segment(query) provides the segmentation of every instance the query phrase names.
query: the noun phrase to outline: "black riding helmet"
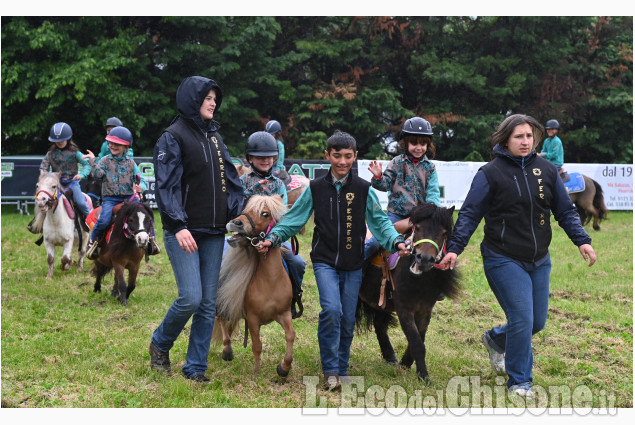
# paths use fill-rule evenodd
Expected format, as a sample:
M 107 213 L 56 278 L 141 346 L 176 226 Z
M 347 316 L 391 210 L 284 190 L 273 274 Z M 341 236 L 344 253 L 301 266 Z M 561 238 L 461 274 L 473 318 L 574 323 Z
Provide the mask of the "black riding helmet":
M 403 139 L 406 134 L 422 135 L 431 136 L 433 135 L 431 124 L 426 120 L 422 118 L 418 117 L 414 117 L 405 121 L 405 123 L 403 124 L 399 139 Z
M 250 135 L 247 141 L 245 152 L 246 157 L 253 156 L 267 157 L 272 156 L 278 156 L 279 152 L 278 151 L 277 142 L 272 135 L 265 131 L 259 131 Z

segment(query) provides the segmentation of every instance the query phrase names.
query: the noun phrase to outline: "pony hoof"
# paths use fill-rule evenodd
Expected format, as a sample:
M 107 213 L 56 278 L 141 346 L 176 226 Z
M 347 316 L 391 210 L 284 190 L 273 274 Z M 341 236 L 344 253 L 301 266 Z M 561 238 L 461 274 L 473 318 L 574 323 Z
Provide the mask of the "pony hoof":
M 225 361 L 232 361 L 234 358 L 233 352 L 223 352 L 222 355 L 222 359 Z
M 388 363 L 390 364 L 397 365 L 398 363 L 398 361 L 396 357 L 391 357 L 393 358 L 387 358 L 383 359 Z
M 277 374 L 281 377 L 287 377 L 289 373 L 289 370 L 286 371 L 283 369 L 281 364 L 278 364 L 277 369 Z

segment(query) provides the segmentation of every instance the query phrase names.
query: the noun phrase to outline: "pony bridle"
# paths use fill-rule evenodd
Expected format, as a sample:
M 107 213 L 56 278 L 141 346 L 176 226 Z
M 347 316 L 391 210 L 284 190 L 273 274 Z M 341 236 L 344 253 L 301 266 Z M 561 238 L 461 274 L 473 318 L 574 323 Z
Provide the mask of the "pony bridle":
M 48 197 L 48 200 L 44 203 L 50 207 L 48 208 L 54 209 L 57 205 L 60 196 L 59 187 L 56 187 L 54 194 L 51 194 L 47 191 L 43 189 L 37 191 L 34 197 L 37 201 L 37 199 L 41 193 L 42 193 Z
M 439 246 L 436 242 L 430 239 L 421 239 L 413 243 L 411 247 L 411 255 L 413 254 L 416 246 L 423 243 L 428 243 L 432 245 L 436 248 L 437 252 L 435 259 L 435 263 L 433 267 L 439 268 L 439 263 L 447 252 L 447 236 L 443 239 L 443 244 L 441 248 Z M 414 226 L 413 228 L 413 236 L 414 234 Z
M 131 215 L 127 215 L 123 221 L 123 233 L 126 238 L 131 239 L 135 239 L 136 236 L 140 233 L 145 232 L 149 234 L 151 237 L 151 233 L 152 226 L 153 224 L 151 219 L 150 221 L 150 229 L 146 229 L 140 226 L 140 227 L 137 231 L 133 232 L 128 224 L 128 220 L 130 216 Z M 139 209 L 134 210 L 138 212 L 139 212 Z
M 255 232 L 256 226 L 254 221 L 248 213 L 243 212 L 243 215 L 249 220 L 251 227 L 255 234 L 251 235 L 244 235 L 245 238 L 250 241 L 250 242 L 253 247 L 257 247 L 260 242 L 264 241 L 267 235 L 275 225 L 277 221 L 273 220 L 269 223 L 267 230 L 259 233 Z

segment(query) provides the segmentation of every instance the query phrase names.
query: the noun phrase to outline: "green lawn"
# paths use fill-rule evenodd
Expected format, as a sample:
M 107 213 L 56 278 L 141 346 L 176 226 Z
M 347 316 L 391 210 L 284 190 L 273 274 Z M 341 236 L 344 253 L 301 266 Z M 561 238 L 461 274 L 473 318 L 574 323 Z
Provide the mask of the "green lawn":
M 175 376 L 165 376 L 149 369 L 149 338 L 176 296 L 176 284 L 165 252 L 142 264 L 138 285 L 125 308 L 110 296 L 112 277 L 106 280 L 102 293 L 95 294 L 89 270 L 61 272 L 58 258 L 53 279 L 47 280 L 46 249 L 33 243 L 37 238 L 25 229 L 30 217 L 16 215 L 13 208 L 2 207 L 2 317 L 2 407 L 326 407 L 349 406 L 340 393 L 331 394 L 314 388 L 321 376 L 316 332 L 319 309 L 317 291 L 308 252 L 313 227 L 300 237 L 301 253 L 308 263 L 304 284 L 304 316 L 293 322 L 297 333 L 292 371 L 284 382 L 274 373 L 285 347 L 283 330 L 275 323 L 262 328 L 264 347 L 261 374 L 252 377 L 253 359 L 250 346 L 242 348 L 242 329 L 234 338 L 235 359 L 231 362 L 221 360 L 221 348 L 213 345 L 209 358 L 211 384 L 204 386 L 185 380 L 180 373 L 187 347 L 188 327 L 170 352 Z M 603 407 L 633 407 L 633 214 L 616 210 L 597 233 L 588 227 L 599 262 L 590 269 L 557 224 L 551 249 L 553 264 L 549 318 L 546 328 L 534 338 L 535 385 L 546 389 L 544 403 L 550 407 L 584 406 Z M 505 319 L 484 278 L 478 247 L 483 233 L 480 227 L 459 262 L 463 291 L 459 301 L 444 300 L 436 305 L 427 337 L 427 361 L 432 384 L 427 387 L 416 379 L 415 370 L 406 370 L 382 362 L 374 333 L 358 334 L 353 341 L 350 374 L 361 377 L 355 400 L 366 406 L 423 407 L 465 406 L 465 399 L 453 397 L 457 384 L 470 382 L 470 391 L 464 392 L 470 406 L 503 407 L 515 405 L 501 392 L 505 380 L 494 376 L 479 338 L 483 331 Z M 405 350 L 405 338 L 398 327 L 390 331 L 398 356 Z M 580 397 L 568 402 L 565 389 Z M 160 219 L 156 225 L 161 244 Z M 474 393 L 477 383 L 483 391 Z

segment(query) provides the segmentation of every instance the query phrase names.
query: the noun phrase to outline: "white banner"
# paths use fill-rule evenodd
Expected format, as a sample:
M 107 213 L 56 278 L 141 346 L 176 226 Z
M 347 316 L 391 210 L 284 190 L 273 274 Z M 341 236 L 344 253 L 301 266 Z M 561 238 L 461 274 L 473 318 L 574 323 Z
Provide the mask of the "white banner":
M 603 190 L 605 204 L 609 210 L 633 210 L 633 165 L 627 164 L 589 164 L 565 163 L 563 167 L 569 173 L 578 172 L 584 174 L 599 183 Z M 446 207 L 454 206 L 459 210 L 470 188 L 474 176 L 480 167 L 486 163 L 482 162 L 448 162 L 432 160 L 437 170 L 441 195 L 441 206 Z M 373 177 L 368 168 L 370 160 L 358 160 L 358 175 L 369 181 Z M 383 208 L 387 209 L 387 193 L 376 190 Z M 390 161 L 379 161 L 384 169 Z

